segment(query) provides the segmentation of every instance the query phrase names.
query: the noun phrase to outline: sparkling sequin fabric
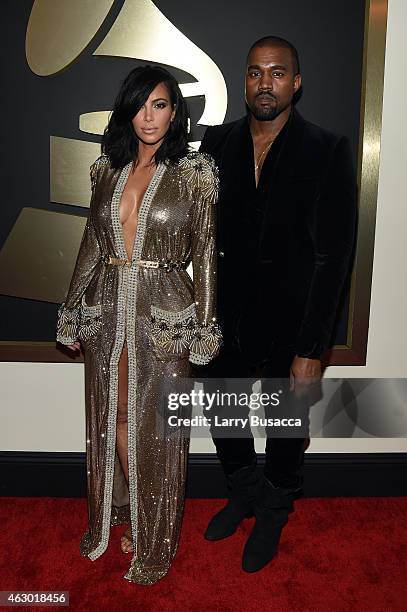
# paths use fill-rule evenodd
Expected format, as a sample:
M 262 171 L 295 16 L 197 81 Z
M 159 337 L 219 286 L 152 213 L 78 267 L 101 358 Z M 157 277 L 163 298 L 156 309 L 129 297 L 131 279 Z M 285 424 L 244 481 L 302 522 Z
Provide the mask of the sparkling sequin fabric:
M 66 345 L 80 339 L 85 353 L 86 431 L 87 443 L 88 511 L 89 526 L 81 541 L 81 553 L 94 560 L 104 553 L 108 545 L 111 525 L 129 523 L 132 529 L 134 552 L 130 567 L 124 577 L 130 581 L 142 584 L 152 584 L 166 574 L 177 549 L 183 508 L 188 446 L 188 439 L 182 426 L 174 431 L 159 410 L 167 382 L 190 374 L 190 363 L 206 363 L 217 354 L 221 338 L 215 312 L 216 261 L 215 244 L 215 207 L 218 190 L 217 168 L 209 154 L 191 152 L 174 165 L 159 164 L 142 201 L 134 244 L 132 266 L 107 265 L 106 258 L 127 259 L 119 215 L 119 204 L 131 167 L 130 163 L 121 170 L 111 170 L 107 156 L 102 156 L 91 166 L 92 196 L 90 210 L 68 294 L 58 313 L 57 340 Z M 128 397 L 128 433 L 129 486 L 126 481 L 116 451 L 116 427 L 118 392 L 118 364 L 125 339 L 128 346 L 129 372 Z M 193 282 L 185 269 L 150 269 L 136 265 L 138 260 L 193 262 Z

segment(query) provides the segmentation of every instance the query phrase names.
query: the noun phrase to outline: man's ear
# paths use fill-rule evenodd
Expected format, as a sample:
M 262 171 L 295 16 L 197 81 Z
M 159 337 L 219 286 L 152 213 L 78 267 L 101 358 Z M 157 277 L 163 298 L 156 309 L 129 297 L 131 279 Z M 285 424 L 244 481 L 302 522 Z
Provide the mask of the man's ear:
M 300 89 L 302 81 L 301 76 L 301 74 L 296 74 L 294 78 L 294 91 L 296 92 Z

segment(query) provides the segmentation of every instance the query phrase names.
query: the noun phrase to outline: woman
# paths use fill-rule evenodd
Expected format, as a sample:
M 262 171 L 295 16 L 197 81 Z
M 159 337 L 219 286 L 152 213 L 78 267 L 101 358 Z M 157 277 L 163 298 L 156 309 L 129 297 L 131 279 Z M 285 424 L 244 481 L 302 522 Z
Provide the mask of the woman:
M 122 551 L 133 551 L 133 558 L 125 579 L 141 584 L 153 584 L 166 574 L 177 549 L 183 506 L 188 444 L 182 428 L 175 432 L 160 414 L 159 406 L 167 381 L 190 375 L 190 363 L 207 364 L 218 352 L 221 334 L 215 318 L 215 206 L 218 189 L 217 169 L 209 155 L 187 150 L 187 108 L 176 81 L 165 69 L 146 66 L 133 69 L 123 83 L 102 141 L 102 154 L 91 167 L 92 195 L 89 214 L 68 294 L 58 313 L 57 340 L 76 352 L 82 344 L 85 357 L 85 374 L 89 527 L 81 542 L 81 553 L 94 560 L 107 549 L 111 525 L 125 523 L 131 525 L 122 538 Z M 193 268 L 193 283 L 185 269 L 191 261 Z

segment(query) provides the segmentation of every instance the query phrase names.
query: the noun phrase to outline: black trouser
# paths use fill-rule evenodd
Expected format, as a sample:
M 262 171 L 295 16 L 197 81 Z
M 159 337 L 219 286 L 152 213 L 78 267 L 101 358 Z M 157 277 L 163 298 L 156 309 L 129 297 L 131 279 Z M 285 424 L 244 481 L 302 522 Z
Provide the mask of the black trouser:
M 296 400 L 294 410 L 300 415 L 304 426 L 300 429 L 302 437 L 273 437 L 273 429 L 266 427 L 265 468 L 265 476 L 276 486 L 299 488 L 302 483 L 302 470 L 304 455 L 304 449 L 308 441 L 309 409 L 306 399 Z M 294 355 L 293 349 L 287 348 L 281 348 L 275 350 L 269 359 L 258 365 L 250 365 L 242 354 L 235 350 L 224 351 L 216 358 L 208 371 L 209 376 L 213 379 L 236 378 L 243 378 L 262 379 L 262 392 L 270 393 L 275 392 L 277 388 L 282 388 L 286 398 L 289 394 L 289 382 L 290 368 Z M 249 426 L 245 427 L 244 434 L 241 430 L 238 436 L 228 432 L 226 437 L 222 437 L 222 428 L 211 425 L 211 432 L 218 456 L 225 473 L 230 474 L 238 469 L 252 464 L 256 457 L 253 436 Z M 245 417 L 251 412 L 249 406 L 243 406 L 231 411 L 222 411 L 222 415 Z M 275 416 L 275 410 L 265 408 L 265 417 Z M 221 391 L 232 391 L 231 385 L 223 384 Z M 281 435 L 293 435 L 291 430 L 291 433 Z M 212 423 L 214 412 L 212 411 Z

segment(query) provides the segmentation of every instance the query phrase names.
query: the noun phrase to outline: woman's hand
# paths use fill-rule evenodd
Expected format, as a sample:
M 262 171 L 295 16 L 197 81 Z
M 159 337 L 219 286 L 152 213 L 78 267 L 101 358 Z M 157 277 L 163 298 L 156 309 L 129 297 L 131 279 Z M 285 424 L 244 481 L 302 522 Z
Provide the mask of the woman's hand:
M 77 341 L 73 344 L 69 345 L 64 345 L 68 348 L 73 351 L 80 351 L 81 347 L 81 345 L 79 341 Z

